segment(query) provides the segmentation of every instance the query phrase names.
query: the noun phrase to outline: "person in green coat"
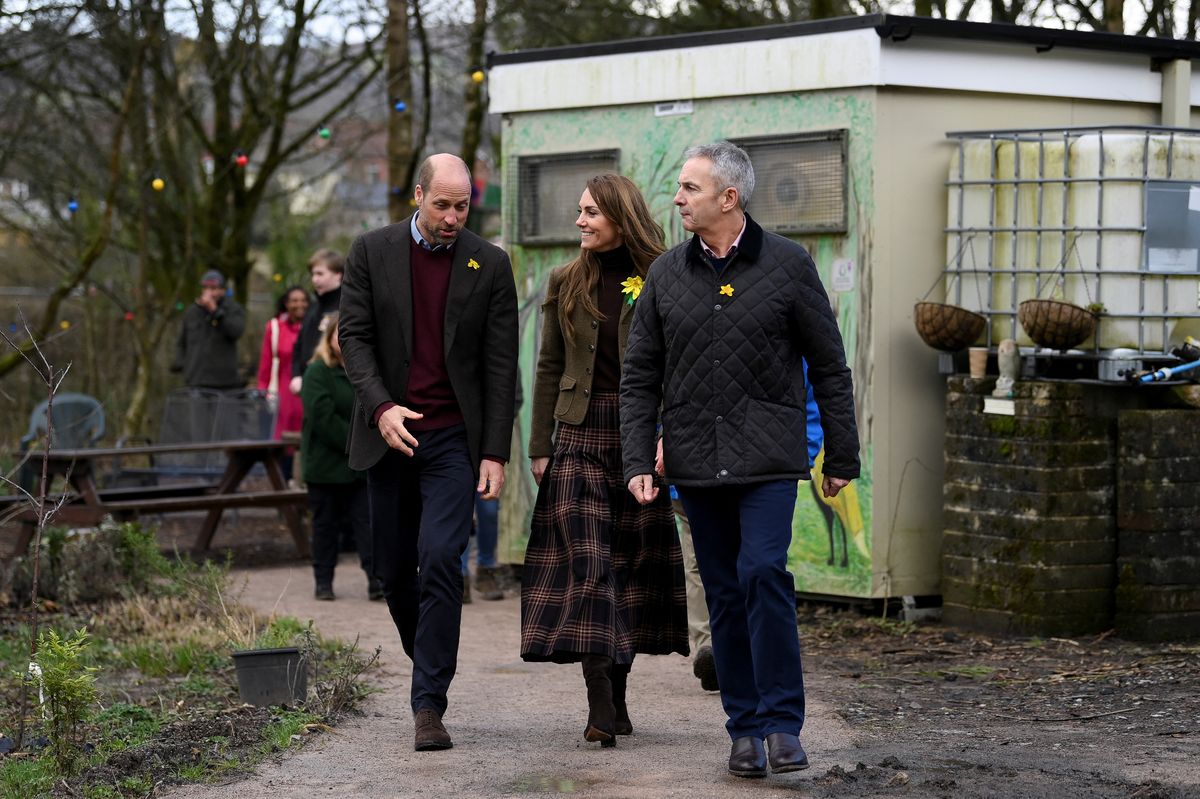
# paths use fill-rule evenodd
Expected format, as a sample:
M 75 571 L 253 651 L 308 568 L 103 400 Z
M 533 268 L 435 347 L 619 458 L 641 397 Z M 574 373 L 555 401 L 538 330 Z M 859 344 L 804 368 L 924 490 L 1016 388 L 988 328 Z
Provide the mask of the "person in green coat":
M 314 354 L 304 373 L 301 394 L 304 410 L 301 445 L 303 468 L 313 520 L 312 551 L 316 599 L 334 601 L 333 581 L 343 529 L 348 525 L 356 542 L 361 564 L 368 577 L 368 597 L 373 600 L 383 599 L 382 586 L 373 573 L 368 492 L 365 473 L 350 468 L 345 448 L 355 397 L 353 388 L 344 371 L 338 334 L 338 318 L 335 312 L 327 316 Z

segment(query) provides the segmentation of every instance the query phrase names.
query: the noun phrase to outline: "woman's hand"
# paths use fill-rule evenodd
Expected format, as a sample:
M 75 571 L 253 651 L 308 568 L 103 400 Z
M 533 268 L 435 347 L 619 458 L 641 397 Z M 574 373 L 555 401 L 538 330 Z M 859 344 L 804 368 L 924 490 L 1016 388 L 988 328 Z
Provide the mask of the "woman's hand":
M 531 459 L 531 472 L 536 484 L 540 485 L 546 469 L 549 463 L 549 457 L 536 457 Z

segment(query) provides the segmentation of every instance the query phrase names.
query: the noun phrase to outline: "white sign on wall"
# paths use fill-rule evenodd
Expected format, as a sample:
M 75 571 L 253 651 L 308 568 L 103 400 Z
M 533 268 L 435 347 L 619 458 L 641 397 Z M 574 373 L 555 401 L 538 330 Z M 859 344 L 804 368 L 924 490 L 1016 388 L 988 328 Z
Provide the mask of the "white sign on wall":
M 852 259 L 838 259 L 833 262 L 832 269 L 832 290 L 836 292 L 848 292 L 854 290 L 854 263 Z
M 693 113 L 693 101 L 689 100 L 681 100 L 677 101 L 656 103 L 654 107 L 654 112 L 656 117 L 660 117 L 678 115 L 689 115 Z

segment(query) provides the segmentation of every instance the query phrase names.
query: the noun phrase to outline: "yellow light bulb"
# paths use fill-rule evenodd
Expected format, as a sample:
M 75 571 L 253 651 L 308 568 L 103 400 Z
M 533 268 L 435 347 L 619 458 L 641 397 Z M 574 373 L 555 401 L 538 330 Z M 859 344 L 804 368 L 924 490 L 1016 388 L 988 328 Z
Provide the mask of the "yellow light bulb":
M 152 188 L 156 191 L 160 192 L 164 190 L 165 186 L 165 181 L 161 178 L 155 178 L 152 182 Z

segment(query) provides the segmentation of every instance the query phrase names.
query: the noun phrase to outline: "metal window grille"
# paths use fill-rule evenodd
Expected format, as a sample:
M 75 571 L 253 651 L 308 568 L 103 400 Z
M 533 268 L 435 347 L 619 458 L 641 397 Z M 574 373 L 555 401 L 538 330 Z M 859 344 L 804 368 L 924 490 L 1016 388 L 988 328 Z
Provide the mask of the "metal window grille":
M 756 187 L 746 210 L 764 229 L 792 234 L 847 231 L 846 172 L 846 153 L 847 131 L 837 130 L 738 140 L 737 144 L 749 154 L 755 171 Z
M 1200 137 L 1192 130 L 1147 126 L 1106 126 L 1074 128 L 954 132 L 947 135 L 957 146 L 949 171 L 946 300 L 988 317 L 987 345 L 1012 337 L 1024 348 L 1032 343 L 1017 322 L 1020 302 L 1037 298 L 1061 299 L 1083 307 L 1097 303 L 1104 307 L 1093 339 L 1079 346 L 1080 354 L 1099 359 L 1127 357 L 1128 353 L 1165 354 L 1178 337 L 1200 328 L 1200 225 L 1190 207 L 1193 194 L 1200 196 Z
M 578 243 L 578 233 L 573 223 L 577 217 L 578 201 L 588 179 L 599 173 L 618 171 L 619 150 L 605 150 L 589 152 L 518 157 L 518 241 L 523 244 L 553 244 Z

